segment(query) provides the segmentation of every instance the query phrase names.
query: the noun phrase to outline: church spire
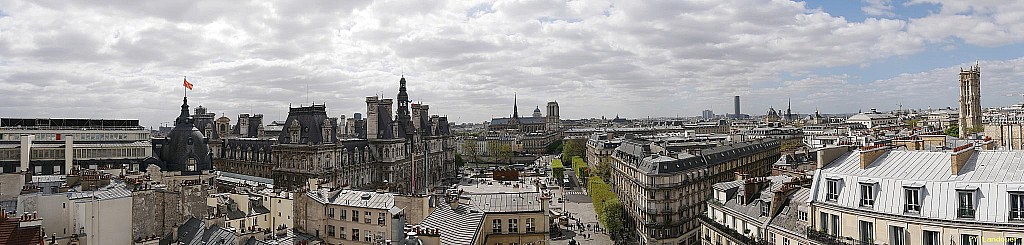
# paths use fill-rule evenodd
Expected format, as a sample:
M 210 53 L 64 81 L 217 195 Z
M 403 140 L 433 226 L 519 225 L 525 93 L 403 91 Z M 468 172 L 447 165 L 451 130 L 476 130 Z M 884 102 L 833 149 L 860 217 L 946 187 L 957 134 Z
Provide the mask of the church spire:
M 514 93 L 514 109 L 513 118 L 519 118 L 518 111 L 517 98 L 517 94 Z

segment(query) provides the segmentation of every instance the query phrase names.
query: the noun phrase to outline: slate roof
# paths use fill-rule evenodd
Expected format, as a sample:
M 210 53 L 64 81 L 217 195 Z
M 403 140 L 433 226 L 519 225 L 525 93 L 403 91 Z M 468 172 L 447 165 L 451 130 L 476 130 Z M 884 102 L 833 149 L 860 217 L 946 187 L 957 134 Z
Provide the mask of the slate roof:
M 325 105 L 314 105 L 302 107 L 289 108 L 289 113 L 278 138 L 279 142 L 285 144 L 304 144 L 309 143 L 316 144 L 320 144 L 324 141 L 325 137 L 334 137 L 332 136 L 323 136 L 322 128 L 325 120 L 329 120 L 332 135 L 337 129 L 337 123 L 336 119 L 328 117 Z M 300 132 L 300 139 L 291 139 L 291 126 L 296 122 L 298 123 Z M 338 139 L 331 139 L 331 142 L 336 142 Z
M 702 150 L 696 155 L 681 153 L 673 155 L 661 155 L 656 153 L 652 153 L 649 145 L 649 141 L 632 139 L 627 140 L 615 150 L 638 159 L 637 162 L 630 163 L 639 170 L 652 175 L 673 173 L 680 172 L 707 166 L 720 164 L 734 159 L 743 156 L 763 151 L 773 147 L 778 147 L 778 141 L 768 139 L 733 143 Z
M 215 225 L 208 227 L 200 220 L 194 217 L 191 217 L 177 229 L 178 241 L 172 241 L 170 236 L 163 238 L 160 243 L 165 244 L 205 245 L 227 245 L 236 244 L 237 238 L 231 230 Z
M 545 124 L 545 117 L 518 117 L 520 124 Z M 513 118 L 492 118 L 489 125 L 504 125 L 511 124 Z

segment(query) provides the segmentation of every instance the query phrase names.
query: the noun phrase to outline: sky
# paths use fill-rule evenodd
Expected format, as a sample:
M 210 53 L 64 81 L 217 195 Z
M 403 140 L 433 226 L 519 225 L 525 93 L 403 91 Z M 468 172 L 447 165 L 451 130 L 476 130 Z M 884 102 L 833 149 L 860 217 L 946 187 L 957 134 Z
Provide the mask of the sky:
M 479 122 L 512 114 L 513 97 L 517 97 L 521 115 L 530 115 L 534 107 L 558 100 L 562 118 L 693 116 L 708 108 L 718 114 L 731 113 L 733 95 L 742 96 L 742 113 L 760 115 L 770 107 L 784 110 L 790 100 L 795 113 L 844 113 L 877 109 L 957 107 L 959 68 L 975 64 L 982 65 L 982 106 L 1004 106 L 1024 101 L 1024 1 L 1002 0 L 853 0 L 569 1 L 523 0 L 465 1 L 210 1 L 116 1 L 0 0 L 0 117 L 138 119 L 147 127 L 173 121 L 179 113 L 185 75 L 194 86 L 188 103 L 234 119 L 241 113 L 264 113 L 266 122 L 286 119 L 288 107 L 325 103 L 332 118 L 365 110 L 365 96 L 395 97 L 403 74 L 413 102 L 431 104 L 431 112 L 458 122 Z

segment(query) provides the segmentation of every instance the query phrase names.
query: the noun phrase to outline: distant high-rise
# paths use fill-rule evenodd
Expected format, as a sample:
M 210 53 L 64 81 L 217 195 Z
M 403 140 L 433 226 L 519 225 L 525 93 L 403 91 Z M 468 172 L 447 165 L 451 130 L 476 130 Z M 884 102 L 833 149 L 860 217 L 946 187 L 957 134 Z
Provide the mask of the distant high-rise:
M 734 96 L 734 118 L 740 118 L 741 113 L 740 112 L 740 96 L 736 95 L 738 96 Z
M 715 117 L 715 115 L 713 111 L 711 110 L 703 110 L 702 113 L 702 117 L 705 119 L 710 119 Z
M 960 137 L 965 138 L 982 126 L 980 98 L 980 64 L 976 64 L 975 66 L 971 66 L 967 71 L 961 68 L 960 75 L 959 120 L 958 124 L 959 128 Z

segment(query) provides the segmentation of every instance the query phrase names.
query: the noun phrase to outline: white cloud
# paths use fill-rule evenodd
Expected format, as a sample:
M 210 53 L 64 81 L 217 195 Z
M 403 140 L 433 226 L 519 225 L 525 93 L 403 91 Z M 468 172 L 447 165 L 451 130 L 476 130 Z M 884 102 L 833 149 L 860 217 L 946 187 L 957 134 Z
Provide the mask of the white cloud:
M 478 121 L 510 114 L 512 91 L 519 92 L 520 106 L 526 109 L 557 98 L 566 117 L 693 115 L 706 108 L 729 105 L 732 94 L 746 96 L 744 106 L 759 113 L 770 104 L 781 105 L 786 96 L 805 107 L 828 103 L 835 110 L 852 110 L 871 102 L 841 103 L 844 95 L 876 92 L 851 81 L 850 75 L 814 75 L 814 69 L 867 64 L 890 57 L 911 55 L 923 51 L 926 44 L 958 37 L 971 44 L 991 46 L 1019 42 L 1022 22 L 1010 8 L 965 8 L 956 2 L 944 3 L 941 13 L 913 20 L 870 18 L 859 23 L 806 7 L 804 3 L 780 0 L 678 1 L 560 1 L 538 0 L 452 1 L 387 1 L 191 2 L 157 3 L 130 1 L 15 1 L 1 8 L 0 31 L 0 95 L 0 116 L 33 117 L 99 117 L 140 118 L 146 126 L 168 121 L 177 115 L 181 76 L 187 75 L 196 85 L 189 102 L 232 117 L 243 112 L 265 113 L 270 120 L 285 118 L 287 104 L 297 105 L 311 100 L 327 103 L 332 116 L 364 110 L 364 97 L 382 93 L 392 98 L 396 93 L 398 76 L 405 72 L 413 99 L 432 104 L 432 111 L 452 117 L 456 121 Z M 780 81 L 782 73 L 798 76 L 794 81 Z M 975 23 L 962 29 L 950 23 Z
M 861 8 L 863 12 L 867 15 L 872 16 L 893 17 L 895 16 L 894 7 L 892 4 L 892 0 L 863 0 L 867 5 Z

